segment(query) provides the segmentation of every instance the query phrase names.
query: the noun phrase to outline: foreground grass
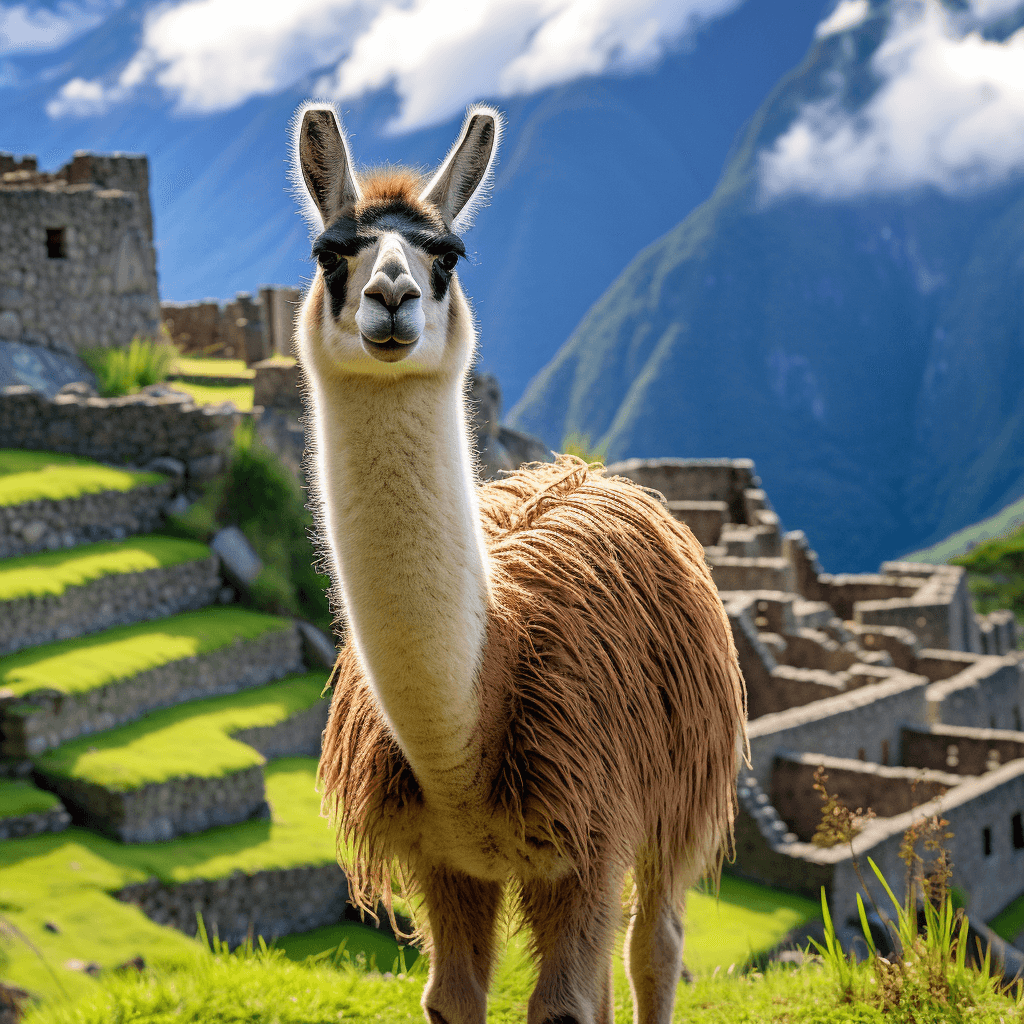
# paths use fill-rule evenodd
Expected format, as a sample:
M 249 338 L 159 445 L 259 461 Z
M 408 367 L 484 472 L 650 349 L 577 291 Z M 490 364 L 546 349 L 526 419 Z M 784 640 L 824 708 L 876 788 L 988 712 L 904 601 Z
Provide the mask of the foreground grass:
M 45 452 L 0 449 L 0 506 L 13 506 L 36 500 L 57 500 L 78 498 L 86 494 L 101 493 L 105 491 L 128 491 L 136 487 L 162 482 L 165 478 L 157 473 L 128 472 L 82 459 Z
M 107 977 L 86 997 L 74 1004 L 54 1002 L 30 1014 L 24 1024 L 97 1024 L 114 1021 L 159 1024 L 179 1021 L 191 1024 L 323 1024 L 375 1022 L 420 1022 L 424 1019 L 419 1004 L 426 971 L 422 960 L 400 974 L 365 973 L 347 958 L 298 964 L 279 951 L 269 950 L 247 955 L 196 953 L 191 960 L 165 969 Z M 867 1004 L 841 1002 L 830 972 L 815 963 L 796 970 L 779 968 L 747 976 L 715 975 L 679 988 L 674 1017 L 675 1024 L 777 1024 L 845 1024 L 849 1022 L 976 1022 L 980 1024 L 1002 1024 L 1022 1020 L 1021 1008 L 1005 997 L 992 994 L 970 1007 L 954 1007 L 937 1002 L 907 1012 L 883 1012 Z M 519 935 L 509 942 L 490 993 L 488 1020 L 492 1024 L 516 1024 L 525 1020 L 525 1005 L 535 977 Z M 633 1020 L 621 959 L 615 966 L 615 1021 L 620 1024 Z
M 155 568 L 164 568 L 209 557 L 210 551 L 205 545 L 187 539 L 155 535 L 142 535 L 129 540 L 94 543 L 64 550 L 45 552 L 0 560 L 0 601 L 47 596 L 60 596 L 70 587 L 83 586 L 105 576 L 140 572 Z
M 174 661 L 207 653 L 228 645 L 239 639 L 252 640 L 268 631 L 289 628 L 290 624 L 286 619 L 236 607 L 211 607 L 154 621 L 120 627 L 71 640 L 52 642 L 0 658 L 0 687 L 5 687 L 18 697 L 43 689 L 54 689 L 66 694 L 86 692 Z
M 178 777 L 216 778 L 265 763 L 262 754 L 232 736 L 244 729 L 274 726 L 318 703 L 327 680 L 326 672 L 309 672 L 252 690 L 183 704 L 148 714 L 137 722 L 65 743 L 36 760 L 37 768 L 47 775 L 82 780 L 122 793 Z

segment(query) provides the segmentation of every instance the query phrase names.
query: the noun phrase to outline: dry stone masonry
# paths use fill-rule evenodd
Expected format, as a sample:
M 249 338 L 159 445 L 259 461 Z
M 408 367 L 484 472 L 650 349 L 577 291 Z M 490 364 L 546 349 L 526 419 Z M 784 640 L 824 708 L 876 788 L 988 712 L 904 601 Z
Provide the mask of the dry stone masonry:
M 81 152 L 56 173 L 39 173 L 33 161 L 17 163 L 7 154 L 0 154 L 0 316 L 0 341 L 41 347 L 71 353 L 90 347 L 126 346 L 135 335 L 155 337 L 160 318 L 152 222 L 148 194 L 148 163 L 145 156 L 117 154 L 106 156 Z

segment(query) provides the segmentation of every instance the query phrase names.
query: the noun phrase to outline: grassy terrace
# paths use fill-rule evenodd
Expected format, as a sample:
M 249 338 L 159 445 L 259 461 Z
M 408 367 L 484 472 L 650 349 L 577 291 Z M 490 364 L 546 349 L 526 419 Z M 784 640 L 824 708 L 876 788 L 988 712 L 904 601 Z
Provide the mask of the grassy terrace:
M 121 627 L 75 639 L 50 643 L 0 658 L 0 687 L 6 687 L 17 696 L 24 696 L 40 689 L 54 689 L 67 694 L 81 693 L 132 677 L 136 674 L 174 661 L 210 652 L 233 643 L 237 639 L 252 640 L 270 631 L 290 628 L 290 620 L 235 607 L 213 607 L 194 612 L 187 612 L 156 621 Z
M 276 725 L 319 702 L 328 675 L 323 672 L 312 672 L 241 693 L 195 701 L 154 712 L 134 723 L 66 743 L 35 761 L 38 768 L 49 775 L 82 780 L 119 792 L 132 791 L 146 785 L 183 777 L 216 778 L 264 763 L 264 758 L 253 748 L 232 738 L 232 734 L 244 729 Z
M 14 818 L 29 814 L 48 811 L 59 803 L 58 799 L 51 793 L 39 789 L 30 782 L 23 780 L 0 779 L 0 819 Z
M 164 568 L 209 557 L 209 548 L 205 545 L 194 541 L 156 535 L 134 537 L 128 540 L 95 543 L 68 549 L 0 560 L 0 601 L 46 596 L 61 596 L 68 587 L 83 586 L 105 576 L 134 573 L 156 568 Z
M 161 482 L 166 478 L 156 473 L 127 472 L 79 458 L 52 453 L 22 450 L 0 449 L 0 506 L 11 506 L 42 499 L 59 500 L 108 491 L 128 491 L 139 486 Z

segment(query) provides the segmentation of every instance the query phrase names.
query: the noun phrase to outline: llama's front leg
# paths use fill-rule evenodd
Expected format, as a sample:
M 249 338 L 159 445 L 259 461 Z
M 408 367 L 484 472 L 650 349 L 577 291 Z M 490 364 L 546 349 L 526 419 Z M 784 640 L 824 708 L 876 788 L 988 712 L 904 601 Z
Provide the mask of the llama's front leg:
M 625 951 L 626 967 L 630 980 L 634 1006 L 634 1024 L 669 1024 L 682 971 L 684 934 L 682 915 L 685 909 L 685 899 L 659 887 L 653 887 L 648 892 L 642 893 L 634 906 L 626 939 Z
M 430 1024 L 485 1024 L 487 994 L 494 966 L 494 930 L 503 887 L 500 883 L 480 881 L 458 872 L 438 867 L 428 872 L 424 893 L 430 928 L 430 972 L 421 1002 Z
M 527 1024 L 614 1024 L 614 1011 L 611 968 L 614 938 L 621 916 L 621 876 L 617 874 L 585 888 L 575 876 L 553 884 L 532 882 L 523 884 L 523 908 L 526 921 L 532 930 L 534 946 L 539 959 L 538 983 L 528 1003 Z

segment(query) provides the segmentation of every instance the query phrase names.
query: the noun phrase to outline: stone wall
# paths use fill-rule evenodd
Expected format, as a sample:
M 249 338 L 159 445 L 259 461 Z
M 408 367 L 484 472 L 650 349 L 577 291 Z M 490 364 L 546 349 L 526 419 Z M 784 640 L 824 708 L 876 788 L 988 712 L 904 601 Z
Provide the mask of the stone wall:
M 346 918 L 348 891 L 345 875 L 337 864 L 263 871 L 250 876 L 239 871 L 224 878 L 212 880 L 196 879 L 174 886 L 155 879 L 127 886 L 115 894 L 120 901 L 133 904 L 157 924 L 174 927 L 188 935 L 197 935 L 197 915 L 201 915 L 207 934 L 233 946 L 241 945 L 247 938 L 261 936 L 269 943 L 280 937 L 340 922 Z
M 1017 730 L 1002 730 L 935 725 L 928 727 L 905 727 L 902 731 L 902 755 L 904 764 L 917 767 L 940 770 L 961 775 L 980 775 L 1012 760 L 1024 759 L 1024 732 Z
M 126 346 L 135 335 L 156 337 L 160 320 L 155 253 L 148 196 L 148 165 L 144 156 L 78 154 L 71 163 L 52 176 L 25 169 L 9 170 L 0 180 L 0 340 L 26 343 L 69 352 L 96 346 Z
M 76 637 L 121 625 L 154 619 L 204 607 L 214 602 L 222 585 L 217 556 L 138 572 L 104 576 L 80 586 L 67 587 L 61 595 L 45 594 L 0 603 L 0 655 L 43 643 Z
M 4 447 L 54 451 L 88 458 L 101 462 L 144 467 L 155 458 L 169 456 L 185 464 L 187 474 L 198 481 L 208 478 L 223 470 L 235 430 L 243 415 L 231 406 L 196 406 L 189 397 L 179 393 L 160 397 L 145 393 L 110 399 L 93 398 L 75 394 L 62 394 L 51 400 L 23 385 L 0 390 L 0 434 Z
M 1012 729 L 1020 722 L 1024 699 L 1024 680 L 1019 662 L 1012 656 L 1002 657 L 982 656 L 976 664 L 945 680 L 931 684 L 926 691 L 928 706 L 928 722 L 979 728 Z
M 109 491 L 56 500 L 42 499 L 11 506 L 0 506 L 0 558 L 71 547 L 95 541 L 120 539 L 133 534 L 151 532 L 163 524 L 167 504 L 175 486 L 169 481 L 135 487 L 129 491 Z
M 821 819 L 822 800 L 813 788 L 816 769 L 823 766 L 827 773 L 827 790 L 851 809 L 871 809 L 880 818 L 893 817 L 942 795 L 962 781 L 958 776 L 948 772 L 882 765 L 816 754 L 785 753 L 776 756 L 772 770 L 770 799 L 780 816 L 801 841 L 810 842 Z
M 923 677 L 901 673 L 893 681 L 866 687 L 779 713 L 766 715 L 750 723 L 748 728 L 751 750 L 752 774 L 763 788 L 769 788 L 773 761 L 779 750 L 826 751 L 835 756 L 862 759 L 882 762 L 883 745 L 896 757 L 903 724 L 917 724 L 926 720 L 925 694 L 928 683 Z
M 53 775 L 40 770 L 34 774 L 39 787 L 57 794 L 71 813 L 73 819 L 124 843 L 149 843 L 169 840 L 179 835 L 204 831 L 211 828 L 234 824 L 259 816 L 268 816 L 262 767 L 258 765 L 216 778 L 186 777 L 146 785 L 134 790 L 120 792 L 82 780 Z

